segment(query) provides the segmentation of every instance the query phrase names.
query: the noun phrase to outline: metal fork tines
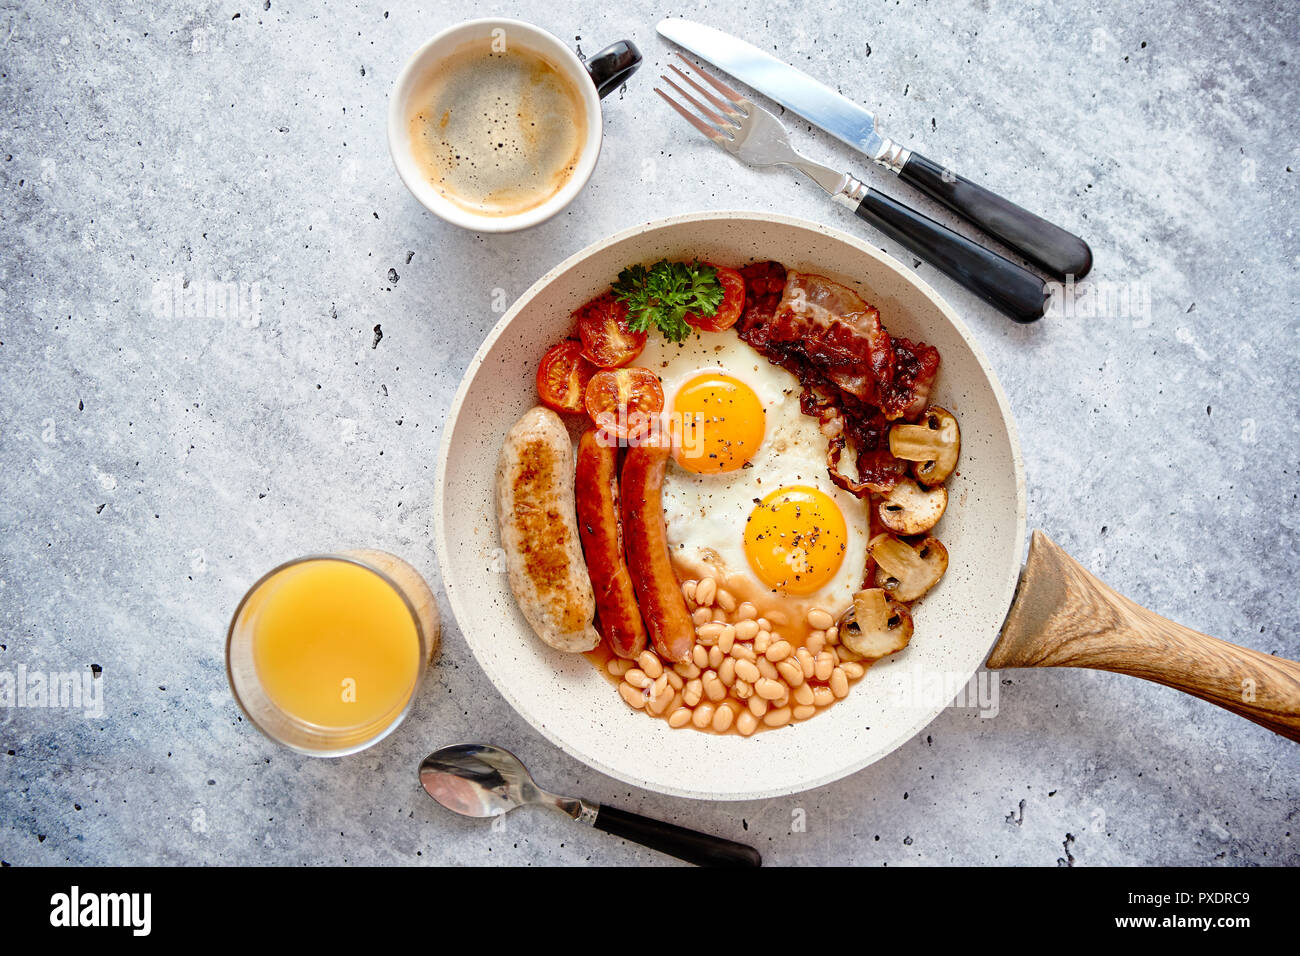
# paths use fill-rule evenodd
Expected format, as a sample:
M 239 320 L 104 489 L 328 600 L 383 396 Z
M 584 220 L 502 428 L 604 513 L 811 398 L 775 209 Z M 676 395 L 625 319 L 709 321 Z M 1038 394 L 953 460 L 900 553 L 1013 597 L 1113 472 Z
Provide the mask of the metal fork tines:
M 756 167 L 786 165 L 804 173 L 830 195 L 833 200 L 852 209 L 857 216 L 1020 322 L 1035 320 L 1044 313 L 1045 291 L 1042 279 L 1025 268 L 955 232 L 906 205 L 865 186 L 852 176 L 807 159 L 790 145 L 786 129 L 775 115 L 759 107 L 682 55 L 681 60 L 691 74 L 669 63 L 670 75 L 660 76 L 675 96 L 656 86 L 655 91 L 681 116 L 707 138 L 743 162 Z
M 660 79 L 697 112 L 692 112 L 658 86 L 654 89 L 674 110 L 706 137 L 742 161 L 753 166 L 787 165 L 802 171 L 834 198 L 854 207 L 862 197 L 863 185 L 850 175 L 815 162 L 800 154 L 790 145 L 786 129 L 775 115 L 753 103 L 679 53 L 682 63 L 713 89 L 708 89 L 674 63 L 669 63 L 669 70 L 701 97 L 705 102 L 667 75 L 661 75 Z

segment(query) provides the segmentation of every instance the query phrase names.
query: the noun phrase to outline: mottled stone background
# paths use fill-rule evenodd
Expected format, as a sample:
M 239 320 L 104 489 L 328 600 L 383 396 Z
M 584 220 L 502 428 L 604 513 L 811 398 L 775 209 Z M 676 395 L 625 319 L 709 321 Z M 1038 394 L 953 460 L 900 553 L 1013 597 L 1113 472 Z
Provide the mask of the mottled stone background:
M 403 730 L 368 753 L 338 762 L 305 759 L 271 745 L 243 721 L 226 687 L 221 648 L 229 612 L 249 583 L 279 559 L 342 545 L 383 547 L 410 558 L 436 586 L 431 484 L 443 417 L 462 370 L 501 308 L 558 260 L 620 227 L 700 207 L 777 210 L 864 231 L 861 224 L 785 174 L 752 172 L 715 155 L 650 93 L 669 48 L 653 32 L 658 17 L 683 14 L 740 32 L 874 107 L 891 134 L 1086 236 L 1097 255 L 1092 279 L 1137 290 L 1129 306 L 1017 328 L 924 264 L 915 266 L 974 327 L 1004 384 L 1020 425 L 1029 478 L 1031 519 L 1118 589 L 1185 624 L 1265 651 L 1298 658 L 1297 399 L 1297 8 L 1290 2 L 1013 3 L 1008 0 L 867 3 L 716 2 L 686 9 L 646 2 L 390 4 L 184 1 L 175 3 L 3 3 L 0 16 L 0 671 L 102 669 L 105 714 L 10 708 L 0 711 L 0 858 L 7 863 L 663 863 L 665 858 L 530 810 L 495 829 L 442 812 L 416 788 L 417 759 L 439 744 L 475 738 L 514 748 L 549 785 L 756 843 L 771 863 L 1297 864 L 1300 749 L 1203 702 L 1128 678 L 1077 671 L 1005 672 L 996 719 L 953 708 L 892 756 L 842 782 L 784 800 L 715 806 L 632 791 L 552 749 L 494 691 L 449 620 L 441 660 Z M 430 217 L 396 179 L 384 144 L 385 95 L 402 62 L 424 38 L 456 19 L 495 12 L 531 19 L 587 52 L 629 36 L 646 54 L 644 71 L 607 103 L 605 149 L 591 185 L 564 215 L 526 234 L 479 238 Z M 261 311 L 167 319 L 154 296 L 158 281 L 256 283 Z M 947 216 L 822 133 L 796 123 L 795 141 L 934 215 Z

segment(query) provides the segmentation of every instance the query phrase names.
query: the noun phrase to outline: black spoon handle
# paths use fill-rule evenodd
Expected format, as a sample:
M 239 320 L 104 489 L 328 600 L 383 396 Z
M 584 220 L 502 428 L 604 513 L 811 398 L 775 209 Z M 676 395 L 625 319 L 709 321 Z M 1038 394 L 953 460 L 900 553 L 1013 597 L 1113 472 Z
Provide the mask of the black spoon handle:
M 916 187 L 1040 266 L 1059 281 L 1071 274 L 1078 281 L 1088 273 L 1092 265 L 1092 254 L 1087 242 L 981 186 L 955 174 L 913 151 L 898 174 L 901 179 Z
M 857 215 L 883 233 L 902 244 L 990 304 L 1018 322 L 1032 322 L 1043 315 L 1048 295 L 1044 281 L 1034 273 L 958 234 L 902 203 L 872 189 L 867 189 L 864 197 L 854 209 Z
M 761 867 L 761 857 L 757 850 L 745 845 L 603 805 L 599 808 L 593 827 L 700 866 Z

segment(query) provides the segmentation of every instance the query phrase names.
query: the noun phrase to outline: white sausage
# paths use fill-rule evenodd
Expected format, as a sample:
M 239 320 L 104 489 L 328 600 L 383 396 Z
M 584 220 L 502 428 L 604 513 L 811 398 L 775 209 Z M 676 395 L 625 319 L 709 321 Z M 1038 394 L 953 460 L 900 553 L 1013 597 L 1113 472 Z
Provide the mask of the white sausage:
M 539 405 L 526 412 L 507 434 L 500 455 L 497 479 L 497 504 L 500 538 L 505 554 L 510 587 L 523 614 L 539 637 L 550 646 L 569 653 L 593 650 L 602 639 L 594 626 L 595 599 L 581 550 L 575 510 L 573 447 L 565 426 L 556 413 Z

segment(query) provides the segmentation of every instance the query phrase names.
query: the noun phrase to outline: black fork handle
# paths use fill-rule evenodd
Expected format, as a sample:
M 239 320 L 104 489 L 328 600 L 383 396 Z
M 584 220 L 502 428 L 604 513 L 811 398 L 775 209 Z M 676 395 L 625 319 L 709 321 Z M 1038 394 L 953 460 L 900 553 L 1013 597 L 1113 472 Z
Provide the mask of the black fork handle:
M 902 203 L 872 189 L 867 189 L 865 196 L 855 208 L 856 215 L 904 246 L 1016 321 L 1023 323 L 1035 321 L 1044 314 L 1048 291 L 1042 278 L 1025 268 L 969 240 Z
M 1062 281 L 1072 275 L 1075 280 L 1082 279 L 1092 267 L 1092 252 L 1084 240 L 977 184 L 957 175 L 913 151 L 898 173 L 900 179 L 911 184 L 1038 265 L 1055 278 Z

